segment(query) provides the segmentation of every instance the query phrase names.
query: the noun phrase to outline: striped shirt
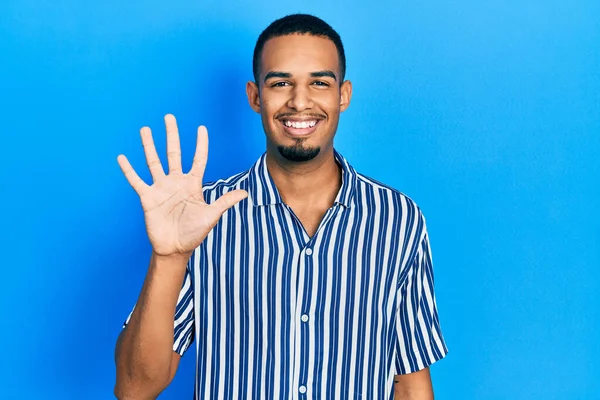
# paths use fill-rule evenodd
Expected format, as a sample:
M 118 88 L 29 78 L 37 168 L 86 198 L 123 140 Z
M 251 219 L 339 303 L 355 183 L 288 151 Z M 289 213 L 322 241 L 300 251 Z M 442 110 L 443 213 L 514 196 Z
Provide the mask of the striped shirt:
M 437 313 L 429 242 L 423 215 L 415 203 L 403 194 L 356 172 L 336 150 L 335 157 L 342 170 L 342 185 L 333 206 L 327 211 L 313 237 L 308 235 L 290 207 L 283 202 L 267 170 L 265 153 L 248 171 L 204 186 L 204 198 L 208 204 L 230 190 L 245 189 L 250 195 L 227 212 L 190 258 L 175 314 L 174 351 L 182 355 L 195 340 L 197 360 L 195 399 L 393 399 L 393 376 L 417 371 L 444 357 L 447 353 Z

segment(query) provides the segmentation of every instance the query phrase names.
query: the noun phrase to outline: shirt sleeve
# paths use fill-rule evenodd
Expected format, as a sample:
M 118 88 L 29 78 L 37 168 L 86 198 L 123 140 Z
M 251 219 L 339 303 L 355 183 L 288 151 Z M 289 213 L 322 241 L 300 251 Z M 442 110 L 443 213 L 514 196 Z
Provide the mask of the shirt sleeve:
M 193 282 L 191 273 L 194 263 L 195 251 L 187 264 L 184 280 L 178 298 L 174 320 L 174 335 L 173 350 L 182 356 L 194 340 L 194 319 Z M 123 329 L 127 325 L 134 310 L 132 310 L 123 325 Z
M 399 286 L 399 305 L 396 317 L 396 331 L 397 335 L 395 364 L 396 368 L 396 374 L 407 374 L 421 370 L 441 359 L 447 354 L 448 350 L 442 335 L 437 309 L 434 291 L 434 281 L 430 247 L 427 233 L 424 226 L 422 238 L 412 261 L 408 266 L 407 274 Z

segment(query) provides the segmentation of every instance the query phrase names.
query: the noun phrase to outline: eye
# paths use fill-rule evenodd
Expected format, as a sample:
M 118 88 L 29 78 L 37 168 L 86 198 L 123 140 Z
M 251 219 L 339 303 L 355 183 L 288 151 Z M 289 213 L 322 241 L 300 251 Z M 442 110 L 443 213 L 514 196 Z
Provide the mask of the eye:
M 322 81 L 314 81 L 313 84 L 315 84 L 317 86 L 328 86 L 330 85 L 326 82 Z
M 283 87 L 288 85 L 289 83 L 290 82 L 282 81 L 278 81 L 280 82 L 276 82 L 271 85 L 271 87 Z

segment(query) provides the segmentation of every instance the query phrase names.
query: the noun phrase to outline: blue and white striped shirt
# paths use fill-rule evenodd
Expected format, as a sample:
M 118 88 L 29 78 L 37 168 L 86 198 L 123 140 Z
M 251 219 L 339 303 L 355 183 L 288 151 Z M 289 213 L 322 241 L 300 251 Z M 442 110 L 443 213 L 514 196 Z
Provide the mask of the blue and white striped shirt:
M 268 172 L 264 154 L 249 171 L 204 186 L 204 194 L 207 204 L 233 189 L 246 189 L 250 195 L 227 212 L 191 257 L 176 309 L 174 350 L 183 355 L 195 338 L 197 357 L 195 399 L 339 399 L 344 398 L 393 399 L 393 375 L 417 371 L 444 357 L 447 352 L 437 314 L 429 242 L 423 215 L 415 203 L 405 195 L 356 172 L 340 154 L 334 153 L 342 169 L 342 185 L 334 204 L 326 213 L 313 237 L 309 237 L 293 211 L 282 200 Z

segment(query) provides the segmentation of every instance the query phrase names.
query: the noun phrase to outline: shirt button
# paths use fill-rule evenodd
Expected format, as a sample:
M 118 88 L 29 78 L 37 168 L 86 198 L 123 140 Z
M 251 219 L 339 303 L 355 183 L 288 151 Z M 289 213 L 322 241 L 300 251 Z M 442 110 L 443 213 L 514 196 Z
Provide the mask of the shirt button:
M 309 249 L 306 249 L 306 255 L 310 256 L 310 254 L 311 256 L 313 252 L 311 248 L 307 248 Z
M 299 391 L 301 394 L 305 394 L 307 390 L 305 386 L 301 386 L 299 387 Z
M 307 322 L 309 319 L 308 315 L 304 314 L 301 316 L 301 320 L 304 322 Z

